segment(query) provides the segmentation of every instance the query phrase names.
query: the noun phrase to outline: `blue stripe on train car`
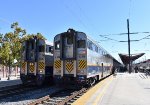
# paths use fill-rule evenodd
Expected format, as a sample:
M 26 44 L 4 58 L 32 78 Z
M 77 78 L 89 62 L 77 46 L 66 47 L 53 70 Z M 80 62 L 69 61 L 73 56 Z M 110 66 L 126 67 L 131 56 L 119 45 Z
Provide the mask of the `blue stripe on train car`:
M 97 74 L 102 72 L 102 67 L 100 66 L 88 66 L 87 69 L 88 75 L 92 75 Z
M 87 69 L 88 75 L 93 75 L 97 74 L 102 73 L 102 66 L 88 66 Z M 110 66 L 103 66 L 103 72 L 107 72 L 110 68 Z

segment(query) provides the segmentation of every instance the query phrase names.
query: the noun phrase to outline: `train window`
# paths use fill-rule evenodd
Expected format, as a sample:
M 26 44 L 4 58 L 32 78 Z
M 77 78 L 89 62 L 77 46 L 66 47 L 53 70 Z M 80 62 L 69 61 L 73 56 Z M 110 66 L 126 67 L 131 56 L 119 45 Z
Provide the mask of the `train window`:
M 56 41 L 55 44 L 55 48 L 56 50 L 60 49 L 60 41 Z
M 103 54 L 105 57 L 105 52 L 103 50 Z
M 77 48 L 85 48 L 86 46 L 85 40 L 78 40 L 77 43 Z
M 52 48 L 51 50 L 51 47 L 49 47 L 48 52 L 51 52 Z
M 92 46 L 92 42 L 90 40 L 88 43 L 88 48 L 91 50 L 93 50 Z
M 87 46 L 90 50 L 90 43 L 91 42 L 87 41 Z
M 32 41 L 31 44 L 31 49 L 34 49 L 34 41 Z
M 69 35 L 67 38 L 67 44 L 73 44 L 73 36 Z
M 52 49 L 53 48 L 49 45 L 46 46 L 46 51 L 47 53 L 51 53 Z
M 99 51 L 99 52 L 102 56 L 102 52 L 103 52 L 101 48 Z
M 46 52 L 50 52 L 48 51 L 49 45 L 46 45 Z
M 49 46 L 49 50 L 53 55 L 53 46 L 51 46 L 50 48 Z
M 99 49 L 98 47 L 98 53 L 102 52 L 101 51 L 100 47 Z
M 39 52 L 44 52 L 44 48 L 45 50 L 44 45 L 40 45 L 39 48 Z
M 99 47 L 95 46 L 95 51 L 98 52 L 98 48 Z
M 92 44 L 92 48 L 94 52 L 96 48 L 96 45 L 93 43 Z

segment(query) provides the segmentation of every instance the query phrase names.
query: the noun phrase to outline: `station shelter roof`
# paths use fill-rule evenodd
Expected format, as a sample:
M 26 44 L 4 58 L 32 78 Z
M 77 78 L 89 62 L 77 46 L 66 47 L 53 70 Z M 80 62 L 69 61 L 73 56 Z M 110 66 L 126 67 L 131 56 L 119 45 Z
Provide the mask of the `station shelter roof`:
M 122 61 L 125 65 L 128 64 L 129 64 L 129 55 L 127 54 L 119 54 L 120 57 Z M 130 57 L 130 61 L 133 62 L 134 61 L 145 54 L 146 53 L 141 53 L 137 54 L 131 54 Z

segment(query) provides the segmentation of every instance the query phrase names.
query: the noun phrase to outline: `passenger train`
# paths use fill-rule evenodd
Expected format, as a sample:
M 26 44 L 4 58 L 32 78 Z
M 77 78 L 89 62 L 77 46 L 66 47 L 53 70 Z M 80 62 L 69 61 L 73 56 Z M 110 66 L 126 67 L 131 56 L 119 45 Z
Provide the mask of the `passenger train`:
M 22 50 L 21 65 L 21 69 L 20 76 L 23 83 L 24 84 L 35 83 L 35 85 L 41 85 L 45 82 L 48 81 L 52 82 L 53 72 L 53 47 L 52 43 L 47 42 L 45 39 L 39 38 L 36 36 L 32 36 L 32 37 L 26 40 L 22 43 Z
M 56 84 L 73 83 L 81 85 L 93 85 L 95 82 L 96 81 L 106 77 L 107 76 L 111 74 L 114 67 L 115 66 L 116 67 L 120 65 L 120 63 L 116 60 L 105 50 L 97 43 L 88 36 L 85 33 L 76 31 L 72 29 L 68 29 L 68 31 L 59 34 L 54 37 L 54 69 L 53 74 L 54 80 Z

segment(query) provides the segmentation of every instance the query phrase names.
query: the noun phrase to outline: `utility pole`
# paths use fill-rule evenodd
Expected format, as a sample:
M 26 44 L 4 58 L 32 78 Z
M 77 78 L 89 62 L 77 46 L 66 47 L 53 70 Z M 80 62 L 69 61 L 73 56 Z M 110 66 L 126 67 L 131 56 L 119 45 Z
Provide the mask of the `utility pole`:
M 130 36 L 129 23 L 129 19 L 127 19 L 127 23 L 128 35 L 128 48 L 129 60 L 129 73 L 131 73 L 131 65 L 130 52 Z

